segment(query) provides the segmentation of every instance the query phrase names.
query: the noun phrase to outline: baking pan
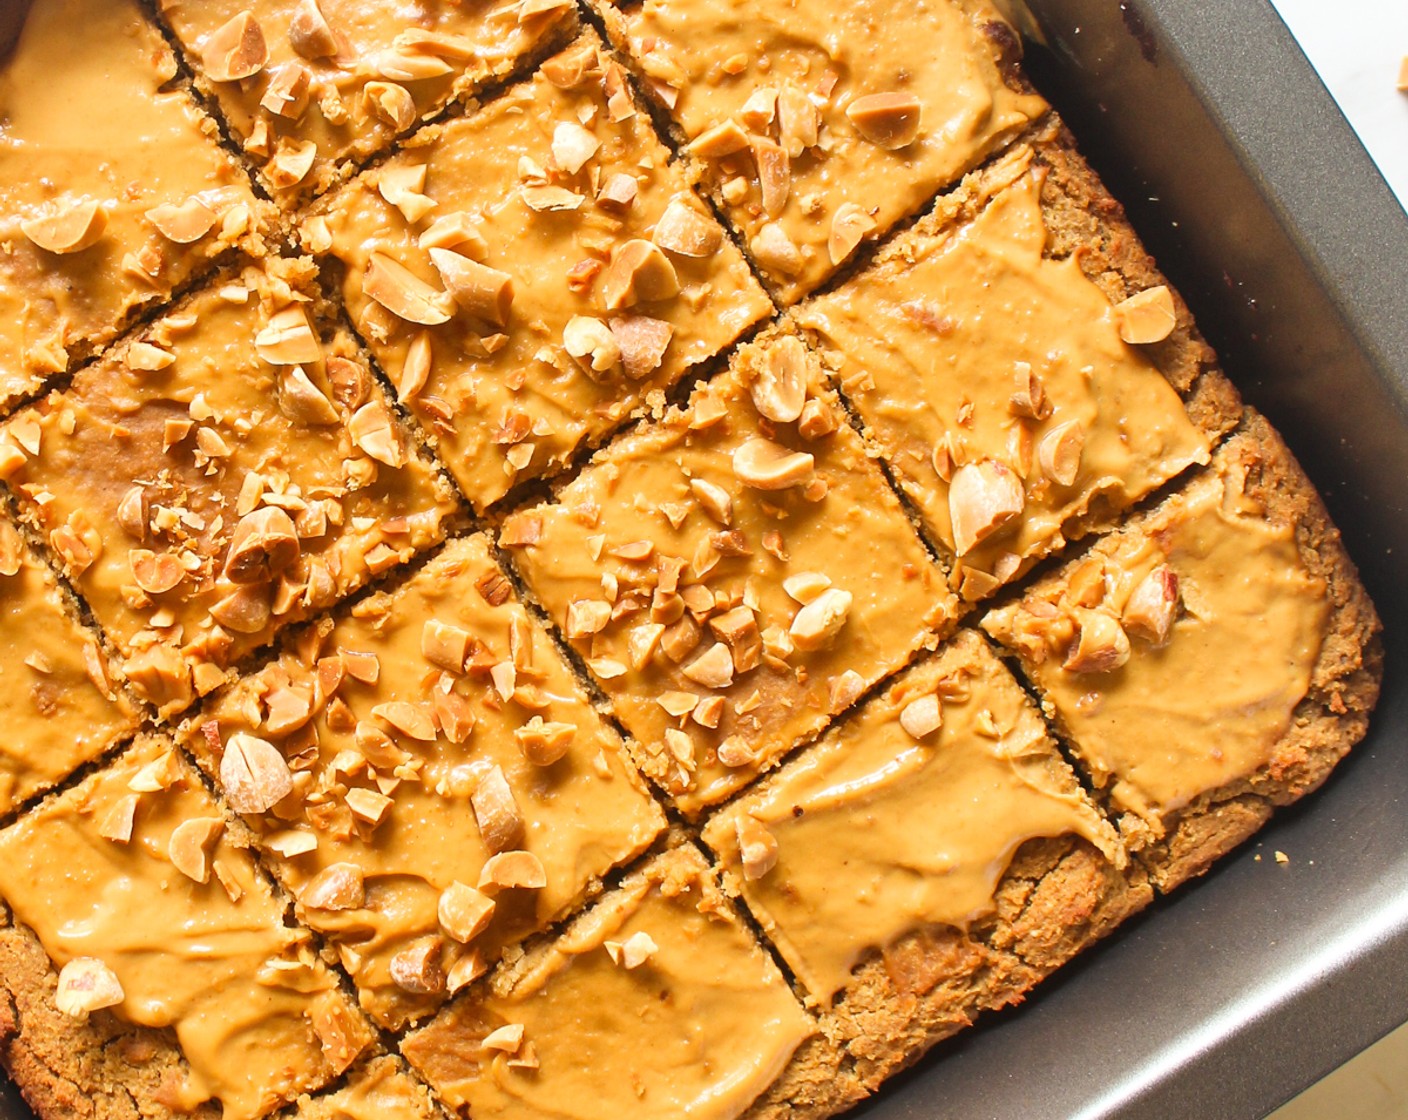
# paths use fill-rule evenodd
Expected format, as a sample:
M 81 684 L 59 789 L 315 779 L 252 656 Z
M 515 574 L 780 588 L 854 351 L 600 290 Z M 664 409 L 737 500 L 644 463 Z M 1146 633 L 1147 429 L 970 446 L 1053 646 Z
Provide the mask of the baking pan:
M 1034 39 L 1027 52 L 1034 81 L 1059 108 L 1168 275 L 1181 289 L 1244 395 L 1276 423 L 1320 489 L 1384 618 L 1388 658 L 1384 694 L 1369 735 L 1320 792 L 1286 812 L 1202 880 L 1165 899 L 1035 991 L 1023 1009 L 995 1015 L 946 1044 L 856 1114 L 870 1120 L 1101 1118 L 1248 1120 L 1264 1115 L 1408 1017 L 1408 683 L 1404 676 L 1408 597 L 1398 585 L 1408 547 L 1408 220 L 1266 0 L 1030 0 L 1021 17 Z M 11 1086 L 0 1077 L 0 1120 L 30 1116 Z

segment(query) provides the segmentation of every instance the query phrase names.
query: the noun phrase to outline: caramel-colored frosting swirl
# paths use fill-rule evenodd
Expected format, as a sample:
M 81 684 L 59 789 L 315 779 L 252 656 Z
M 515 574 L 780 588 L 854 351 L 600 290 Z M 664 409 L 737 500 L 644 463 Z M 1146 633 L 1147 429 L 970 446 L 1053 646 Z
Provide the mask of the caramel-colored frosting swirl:
M 191 1070 L 179 1103 L 185 1109 L 214 1098 L 229 1120 L 251 1120 L 333 1079 L 371 1040 L 370 1029 L 337 989 L 335 979 L 316 956 L 307 933 L 284 925 L 283 907 L 249 855 L 225 831 L 207 848 L 206 881 L 199 882 L 172 863 L 173 833 L 186 822 L 223 819 L 219 808 L 165 739 L 146 739 L 119 761 L 57 800 L 49 801 L 0 835 L 0 893 L 18 920 L 34 931 L 57 967 L 80 958 L 96 958 L 116 977 L 124 997 L 111 1013 L 140 1026 L 172 1029 Z M 109 839 L 126 809 L 132 810 L 129 839 Z
M 995 890 L 1017 849 L 1030 839 L 1080 835 L 1122 865 L 1125 855 L 1112 829 L 1097 813 L 1060 757 L 1032 703 L 979 637 L 965 630 L 937 657 L 910 671 L 851 720 L 782 771 L 761 790 L 729 806 L 706 825 L 704 838 L 738 879 L 743 895 L 780 947 L 788 963 L 817 1000 L 829 1002 L 869 952 L 885 949 L 907 933 L 935 923 L 961 928 L 992 910 Z M 775 866 L 754 865 L 744 845 L 757 842 L 774 846 Z M 916 723 L 920 707 L 937 699 L 939 727 Z

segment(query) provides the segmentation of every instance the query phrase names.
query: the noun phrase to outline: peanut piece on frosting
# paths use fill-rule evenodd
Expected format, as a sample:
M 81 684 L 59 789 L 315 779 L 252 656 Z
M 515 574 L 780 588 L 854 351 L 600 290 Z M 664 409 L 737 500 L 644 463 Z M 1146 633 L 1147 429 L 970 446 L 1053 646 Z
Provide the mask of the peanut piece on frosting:
M 495 909 L 495 901 L 479 890 L 459 882 L 453 882 L 440 896 L 437 911 L 440 924 L 448 935 L 460 943 L 469 943 L 487 928 Z
M 269 741 L 244 733 L 237 733 L 227 742 L 220 764 L 220 779 L 232 808 L 241 813 L 265 813 L 293 790 L 291 771 L 282 755 Z
M 224 575 L 237 584 L 266 584 L 297 561 L 301 548 L 294 522 L 285 511 L 273 506 L 267 506 L 246 515 L 238 522 L 227 554 Z
M 1077 639 L 1069 651 L 1063 664 L 1065 671 L 1076 673 L 1106 673 L 1121 667 L 1129 660 L 1131 649 L 1129 639 L 1118 621 L 1104 612 L 1089 610 L 1076 610 L 1075 617 L 1078 628 Z
M 523 835 L 524 822 L 515 802 L 512 790 L 500 766 L 494 765 L 483 771 L 471 799 L 474 815 L 486 847 L 493 853 L 499 853 L 520 843 Z
M 122 1004 L 125 998 L 123 989 L 116 975 L 100 960 L 90 957 L 77 957 L 65 964 L 59 974 L 55 996 L 55 1004 L 62 1013 L 80 1019 L 85 1019 L 92 1012 Z
M 397 261 L 380 253 L 373 253 L 369 260 L 363 284 L 365 294 L 396 316 L 408 322 L 432 326 L 447 322 L 451 317 L 449 306 L 450 297 L 445 292 L 435 289 Z
M 213 846 L 224 829 L 224 820 L 217 817 L 202 817 L 185 821 L 172 832 L 168 848 L 168 856 L 176 869 L 197 883 L 203 884 L 209 881 L 211 870 L 210 860 Z
M 458 252 L 443 248 L 430 248 L 429 253 L 445 287 L 459 307 L 472 317 L 501 328 L 507 326 L 514 295 L 513 278 L 506 273 L 480 264 Z
M 217 220 L 217 215 L 198 196 L 191 196 L 179 204 L 165 203 L 146 211 L 145 216 L 165 238 L 179 244 L 189 244 L 199 239 L 209 232 Z
M 861 96 L 852 101 L 846 109 L 847 117 L 865 139 L 883 148 L 891 150 L 906 147 L 918 138 L 921 121 L 922 106 L 917 98 L 909 94 L 888 92 Z
M 107 211 L 98 200 L 89 199 L 72 203 L 62 203 L 48 215 L 24 220 L 20 223 L 22 231 L 29 240 L 42 249 L 59 254 L 79 252 L 95 244 L 106 228 L 108 219 Z
M 609 940 L 603 943 L 613 962 L 628 970 L 632 970 L 641 966 L 657 952 L 659 947 L 652 937 L 645 930 L 638 930 L 622 942 Z
M 797 648 L 804 651 L 811 651 L 823 648 L 831 642 L 844 626 L 852 606 L 853 598 L 849 592 L 834 588 L 824 590 L 800 609 L 791 624 L 789 634 Z
M 332 57 L 338 53 L 339 47 L 336 37 L 323 14 L 317 0 L 297 0 L 295 12 L 289 24 L 288 35 L 292 47 L 297 54 L 310 60 Z
M 798 420 L 807 399 L 808 375 L 806 346 L 798 339 L 786 336 L 769 348 L 750 387 L 750 394 L 758 413 L 768 419 L 781 423 L 789 423 Z
M 245 10 L 232 17 L 213 32 L 204 42 L 201 53 L 205 73 L 215 82 L 233 82 L 254 76 L 263 69 L 269 57 L 268 48 L 260 25 L 252 12 Z
M 935 694 L 919 697 L 909 702 L 900 712 L 899 721 L 904 730 L 916 740 L 922 740 L 938 730 L 942 723 L 942 710 L 940 698 Z
M 1037 458 L 1043 472 L 1054 481 L 1063 486 L 1072 486 L 1078 477 L 1085 441 L 1084 429 L 1078 420 L 1069 420 L 1055 426 L 1043 436 L 1037 447 Z
M 518 850 L 498 853 L 485 862 L 477 888 L 482 891 L 493 892 L 508 889 L 540 889 L 546 886 L 545 870 L 539 858 L 531 852 Z
M 740 814 L 735 821 L 736 836 L 745 880 L 752 881 L 760 879 L 773 869 L 779 856 L 779 847 L 775 838 L 760 821 L 748 814 Z
M 603 304 L 607 310 L 616 311 L 644 302 L 667 300 L 679 294 L 680 286 L 675 268 L 657 245 L 642 239 L 631 239 L 615 248 L 601 278 L 601 289 Z
M 1180 600 L 1178 575 L 1167 565 L 1161 565 L 1148 573 L 1135 587 L 1125 604 L 1120 620 L 1126 632 L 1142 638 L 1155 645 L 1162 645 L 1167 641 L 1179 608 Z
M 697 203 L 688 200 L 688 196 L 676 196 L 670 202 L 656 223 L 652 236 L 654 243 L 666 251 L 693 258 L 705 258 L 718 251 L 723 241 L 723 232 L 720 226 L 700 211 Z
M 354 864 L 342 862 L 329 865 L 312 878 L 304 887 L 298 896 L 299 903 L 306 908 L 331 912 L 362 908 L 365 903 L 365 884 L 362 869 Z
M 847 259 L 867 236 L 876 230 L 877 224 L 869 212 L 857 204 L 847 202 L 838 207 L 833 216 L 827 243 L 829 257 L 834 265 L 839 265 Z
M 404 991 L 420 995 L 437 994 L 445 989 L 446 977 L 441 964 L 441 945 L 438 939 L 427 938 L 393 956 L 390 965 L 390 971 L 393 982 Z
M 735 451 L 732 459 L 734 474 L 744 485 L 762 490 L 783 490 L 809 482 L 813 475 L 815 464 L 814 456 L 808 453 L 791 451 L 763 437 L 756 437 L 747 441 Z
M 955 470 L 949 489 L 949 504 L 955 552 L 962 557 L 1022 512 L 1025 502 L 1022 484 L 1013 471 L 1000 461 L 986 459 L 964 465 Z

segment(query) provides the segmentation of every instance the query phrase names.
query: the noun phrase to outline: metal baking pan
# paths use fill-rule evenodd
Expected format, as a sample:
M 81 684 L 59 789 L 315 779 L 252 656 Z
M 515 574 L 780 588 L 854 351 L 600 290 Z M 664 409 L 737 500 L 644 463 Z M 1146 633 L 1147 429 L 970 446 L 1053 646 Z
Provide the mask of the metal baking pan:
M 1036 41 L 1027 50 L 1033 79 L 1067 118 L 1085 151 L 1190 305 L 1245 396 L 1273 419 L 1323 493 L 1384 618 L 1388 656 L 1384 695 L 1370 733 L 1319 793 L 1290 809 L 1202 880 L 1165 899 L 1040 987 L 1020 1010 L 995 1015 L 946 1044 L 857 1112 L 867 1120 L 1102 1118 L 1249 1120 L 1267 1113 L 1408 1017 L 1408 612 L 1399 578 L 1408 552 L 1408 220 L 1266 0 L 1027 0 Z M 16 1092 L 0 1076 L 0 1120 L 29 1117 Z

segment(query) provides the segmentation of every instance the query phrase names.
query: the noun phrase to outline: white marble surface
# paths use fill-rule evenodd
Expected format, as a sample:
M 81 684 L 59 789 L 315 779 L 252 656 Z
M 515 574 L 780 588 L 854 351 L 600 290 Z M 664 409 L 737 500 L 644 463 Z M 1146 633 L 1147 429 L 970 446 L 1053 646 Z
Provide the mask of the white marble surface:
M 1399 67 L 1408 50 L 1408 0 L 1271 0 L 1340 106 L 1403 205 L 1408 209 L 1408 94 L 1396 90 Z

